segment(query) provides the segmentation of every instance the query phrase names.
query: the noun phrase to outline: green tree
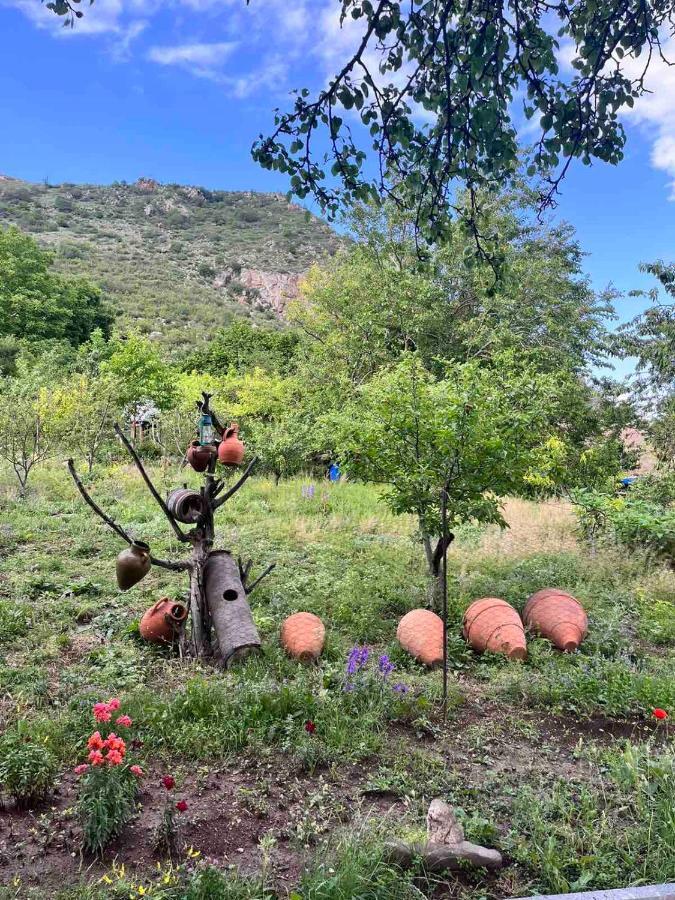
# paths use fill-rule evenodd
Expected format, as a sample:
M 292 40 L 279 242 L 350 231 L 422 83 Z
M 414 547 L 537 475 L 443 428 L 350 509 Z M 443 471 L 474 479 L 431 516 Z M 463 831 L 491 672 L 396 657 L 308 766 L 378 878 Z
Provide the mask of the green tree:
M 0 338 L 11 338 L 28 341 L 41 341 L 50 340 L 65 341 L 75 347 L 86 341 L 94 330 L 100 328 L 105 335 L 109 334 L 113 317 L 102 301 L 101 292 L 85 280 L 64 277 L 51 271 L 52 255 L 40 248 L 31 237 L 12 227 L 0 231 Z
M 170 408 L 176 396 L 175 374 L 169 365 L 164 362 L 157 348 L 147 339 L 135 334 L 130 334 L 125 338 L 113 342 L 111 355 L 100 363 L 100 374 L 109 378 L 115 383 L 116 401 L 122 406 L 130 407 L 133 412 L 149 402 L 161 410 Z
M 273 371 L 288 372 L 292 367 L 299 338 L 297 332 L 287 329 L 260 328 L 242 320 L 234 322 L 226 328 L 217 330 L 207 345 L 189 354 L 183 365 L 184 370 L 206 372 L 216 376 L 222 376 L 230 370 L 244 372 L 257 368 Z
M 475 362 L 447 364 L 440 378 L 427 371 L 416 354 L 406 354 L 395 364 L 382 370 L 359 389 L 356 398 L 338 415 L 330 419 L 336 447 L 348 473 L 361 479 L 384 485 L 385 499 L 392 511 L 416 516 L 431 575 L 437 576 L 441 534 L 441 492 L 446 491 L 450 527 L 469 521 L 504 524 L 500 509 L 500 498 L 519 490 L 541 461 L 542 447 L 554 432 L 555 398 L 558 392 L 557 375 L 537 373 L 533 368 L 517 363 L 512 354 L 504 355 L 499 366 L 488 370 Z

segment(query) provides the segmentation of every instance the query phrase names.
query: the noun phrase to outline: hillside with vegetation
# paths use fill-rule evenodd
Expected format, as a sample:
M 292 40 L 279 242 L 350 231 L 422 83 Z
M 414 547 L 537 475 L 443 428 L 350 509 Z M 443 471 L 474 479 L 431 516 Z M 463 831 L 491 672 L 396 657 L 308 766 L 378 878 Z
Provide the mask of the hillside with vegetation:
M 2 176 L 0 180 L 0 225 L 15 225 L 36 237 L 40 244 L 54 250 L 57 271 L 70 275 L 84 276 L 98 285 L 121 316 L 121 323 L 176 348 L 186 348 L 193 340 L 204 341 L 214 329 L 228 324 L 239 315 L 259 323 L 276 321 L 288 300 L 296 296 L 298 277 L 314 263 L 336 252 L 340 240 L 328 225 L 279 194 L 206 190 L 202 188 L 160 184 L 148 177 L 131 184 L 118 182 L 111 185 L 34 184 Z

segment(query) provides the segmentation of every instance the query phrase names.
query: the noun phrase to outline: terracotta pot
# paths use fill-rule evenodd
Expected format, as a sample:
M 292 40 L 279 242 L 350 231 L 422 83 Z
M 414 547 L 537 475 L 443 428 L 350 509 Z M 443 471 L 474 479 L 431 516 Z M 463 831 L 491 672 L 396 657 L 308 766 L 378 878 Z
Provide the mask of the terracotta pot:
M 118 555 L 116 563 L 116 573 L 118 585 L 121 590 L 128 590 L 145 577 L 150 570 L 151 566 L 149 545 L 141 541 L 136 541 Z
M 397 637 L 404 650 L 429 667 L 440 665 L 443 660 L 443 624 L 441 618 L 431 611 L 423 609 L 416 609 L 409 612 L 400 620 L 397 630 Z
M 477 653 L 487 651 L 504 654 L 511 659 L 525 659 L 527 655 L 526 639 L 522 622 L 518 613 L 510 604 L 499 598 L 490 597 L 477 600 L 471 604 L 465 613 L 463 623 L 463 635 Z
M 245 446 L 238 436 L 239 427 L 235 422 L 224 431 L 223 438 L 218 447 L 218 459 L 222 464 L 230 466 L 239 466 L 243 461 L 245 450 Z
M 290 616 L 283 622 L 280 637 L 282 645 L 289 655 L 304 662 L 314 661 L 319 657 L 323 649 L 325 640 L 325 628 L 321 618 L 309 612 L 299 612 Z
M 523 611 L 523 620 L 528 627 L 538 634 L 550 640 L 558 649 L 568 652 L 576 651 L 588 632 L 588 621 L 587 616 L 580 602 L 571 595 L 557 588 L 545 588 L 530 596 Z
M 193 469 L 198 472 L 203 472 L 207 470 L 209 463 L 216 451 L 216 448 L 210 445 L 202 446 L 198 440 L 193 440 L 190 445 L 186 453 L 186 457 L 188 462 Z
M 146 611 L 140 622 L 139 628 L 141 636 L 147 641 L 155 643 L 171 643 L 180 627 L 187 617 L 188 609 L 184 604 L 167 598 L 162 598 L 156 604 Z
M 177 521 L 187 524 L 193 524 L 198 520 L 202 512 L 203 504 L 201 494 L 197 491 L 185 488 L 179 488 L 170 492 L 167 498 L 167 507 Z

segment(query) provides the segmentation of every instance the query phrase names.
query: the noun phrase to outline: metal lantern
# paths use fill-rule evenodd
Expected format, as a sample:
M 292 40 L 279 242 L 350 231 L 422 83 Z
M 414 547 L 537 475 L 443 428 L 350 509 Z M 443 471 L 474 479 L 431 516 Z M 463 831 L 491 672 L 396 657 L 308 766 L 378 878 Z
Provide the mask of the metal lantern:
M 216 437 L 211 415 L 207 413 L 202 413 L 198 422 L 199 442 L 202 446 L 211 445 Z

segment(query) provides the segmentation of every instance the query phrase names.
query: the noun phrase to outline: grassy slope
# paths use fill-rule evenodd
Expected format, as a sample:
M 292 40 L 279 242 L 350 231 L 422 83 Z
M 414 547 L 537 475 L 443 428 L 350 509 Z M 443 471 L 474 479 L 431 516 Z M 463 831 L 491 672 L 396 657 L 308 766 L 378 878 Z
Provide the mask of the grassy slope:
M 48 185 L 0 179 L 0 223 L 14 223 L 57 251 L 57 267 L 68 273 L 83 275 L 100 284 L 127 321 L 145 332 L 160 331 L 169 348 L 182 348 L 194 339 L 203 341 L 214 328 L 226 324 L 235 315 L 247 315 L 258 321 L 276 319 L 272 312 L 258 309 L 254 299 L 247 300 L 234 276 L 228 287 L 214 287 L 214 275 L 228 268 L 252 268 L 275 273 L 302 273 L 327 254 L 335 252 L 339 239 L 328 225 L 278 195 L 250 192 L 209 191 L 172 185 L 158 185 L 149 189 L 133 185 Z
M 674 774 L 664 741 L 668 732 L 649 719 L 653 705 L 675 709 L 674 573 L 605 550 L 592 557 L 574 538 L 570 511 L 562 505 L 509 501 L 510 532 L 464 530 L 450 555 L 452 689 L 449 721 L 445 726 L 438 715 L 439 673 L 426 673 L 399 651 L 394 637 L 397 619 L 426 598 L 420 549 L 411 541 L 412 522 L 389 515 L 372 489 L 356 485 L 318 486 L 314 500 L 302 500 L 299 479 L 275 486 L 254 478 L 222 512 L 218 541 L 265 564 L 276 558 L 277 570 L 252 597 L 265 655 L 232 673 L 220 673 L 143 646 L 133 628 L 143 610 L 166 592 L 178 596 L 184 587 L 176 576 L 157 571 L 126 595 L 115 590 L 113 570 L 120 542 L 87 511 L 58 467 L 39 472 L 31 499 L 17 503 L 7 474 L 1 491 L 0 662 L 0 722 L 28 719 L 34 740 L 44 740 L 59 755 L 64 772 L 59 793 L 30 820 L 9 810 L 11 834 L 0 824 L 0 884 L 19 877 L 9 896 L 78 881 L 71 811 L 76 789 L 69 768 L 82 757 L 91 701 L 119 693 L 143 737 L 142 762 L 149 771 L 140 817 L 85 880 L 102 875 L 114 855 L 128 867 L 113 885 L 83 890 L 76 896 L 127 896 L 154 867 L 150 836 L 161 809 L 160 773 L 171 769 L 190 802 L 183 838 L 208 862 L 253 873 L 262 865 L 281 895 L 302 881 L 302 897 L 331 900 L 359 896 L 368 882 L 368 897 L 418 897 L 407 878 L 391 872 L 368 841 L 376 834 L 418 832 L 431 797 L 444 796 L 460 808 L 469 838 L 501 847 L 509 864 L 498 877 L 467 873 L 447 882 L 416 882 L 426 896 L 514 897 L 533 888 L 551 892 L 675 878 Z M 491 593 L 521 606 L 530 592 L 550 583 L 569 589 L 583 600 L 590 614 L 591 632 L 581 652 L 566 658 L 535 639 L 525 665 L 472 655 L 459 635 L 462 612 L 471 600 Z M 95 497 L 162 555 L 171 551 L 165 523 L 133 471 L 124 467 L 97 472 Z M 394 677 L 411 687 L 411 700 L 395 701 L 389 688 L 343 693 L 344 658 L 355 641 L 390 654 L 398 669 Z M 283 657 L 276 640 L 283 617 L 301 608 L 319 613 L 328 626 L 328 644 L 320 666 L 306 670 Z M 260 884 L 225 882 L 199 887 L 207 872 L 188 888 L 167 887 L 165 897 L 264 897 Z M 174 469 L 154 472 L 163 489 L 183 479 Z M 303 729 L 308 718 L 317 723 L 314 737 Z M 338 848 L 326 858 L 324 844 Z

